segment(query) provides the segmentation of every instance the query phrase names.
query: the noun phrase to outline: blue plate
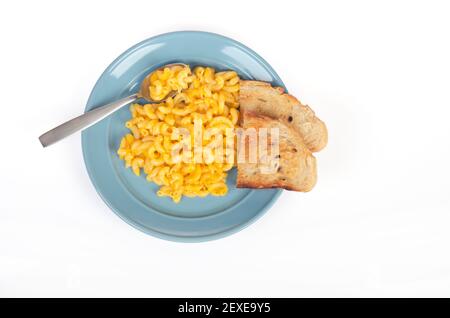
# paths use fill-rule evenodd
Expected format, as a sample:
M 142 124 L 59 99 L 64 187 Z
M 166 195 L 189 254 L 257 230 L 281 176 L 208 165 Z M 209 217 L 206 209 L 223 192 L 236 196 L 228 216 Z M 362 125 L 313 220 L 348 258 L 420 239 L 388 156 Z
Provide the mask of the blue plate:
M 228 178 L 229 193 L 225 197 L 183 198 L 179 204 L 173 203 L 171 199 L 166 197 L 161 198 L 156 195 L 157 186 L 146 181 L 144 176 L 136 177 L 130 169 L 126 169 L 123 163 L 116 154 L 122 136 L 129 131 L 123 125 L 130 118 L 129 107 L 124 107 L 82 133 L 82 145 L 84 158 L 87 170 L 93 184 L 104 201 L 122 219 L 143 232 L 168 240 L 187 242 L 196 242 L 217 239 L 238 231 L 255 221 L 273 204 L 282 191 L 275 189 L 255 190 L 235 188 L 236 171 L 230 171 Z M 203 32 L 187 31 L 163 34 L 146 40 L 132 47 L 122 54 L 106 69 L 97 82 L 89 98 L 85 111 L 137 92 L 141 81 L 149 72 L 167 63 L 180 62 L 192 65 L 200 65 L 211 66 L 219 70 L 231 69 L 237 71 L 242 78 L 266 81 L 278 86 L 284 86 L 281 80 L 269 64 L 253 51 L 240 43 L 220 35 Z

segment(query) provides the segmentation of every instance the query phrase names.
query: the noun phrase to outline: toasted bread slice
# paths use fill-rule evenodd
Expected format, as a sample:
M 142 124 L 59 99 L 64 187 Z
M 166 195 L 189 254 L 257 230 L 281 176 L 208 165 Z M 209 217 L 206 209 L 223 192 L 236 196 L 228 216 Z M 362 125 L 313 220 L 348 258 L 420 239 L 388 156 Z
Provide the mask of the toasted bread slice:
M 327 128 L 324 124 L 307 105 L 304 105 L 293 96 L 285 93 L 283 89 L 279 87 L 274 88 L 269 83 L 258 81 L 250 81 L 240 80 L 240 105 L 241 111 L 248 111 L 286 121 L 293 125 L 301 135 L 306 145 L 311 152 L 318 152 L 326 146 L 328 138 Z
M 238 144 L 238 156 L 242 149 L 239 145 L 245 145 L 245 163 L 238 160 L 237 169 L 237 188 L 283 188 L 289 190 L 306 192 L 311 190 L 315 184 L 317 179 L 316 166 L 316 159 L 303 141 L 302 137 L 295 128 L 282 120 L 276 119 L 246 111 L 241 111 L 242 125 L 244 133 L 246 128 L 254 128 L 256 131 L 256 138 L 260 138 L 258 133 L 261 128 L 267 128 L 268 132 L 267 143 L 273 145 L 275 139 L 270 134 L 272 128 L 278 128 L 279 136 L 276 143 L 279 145 L 279 152 L 273 151 L 269 145 L 267 151 L 266 161 L 253 163 L 249 162 L 249 138 L 242 138 L 243 142 Z M 257 145 L 259 150 L 260 144 Z

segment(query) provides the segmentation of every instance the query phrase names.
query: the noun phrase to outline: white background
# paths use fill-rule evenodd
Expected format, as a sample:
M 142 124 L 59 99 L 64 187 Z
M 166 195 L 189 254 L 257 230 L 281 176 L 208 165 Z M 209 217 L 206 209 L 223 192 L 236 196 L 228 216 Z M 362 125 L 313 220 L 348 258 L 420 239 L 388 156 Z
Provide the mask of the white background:
M 445 2 L 421 1 L 307 1 L 147 1 L 10 1 L 0 3 L 1 154 L 0 159 L 0 296 L 152 296 L 157 297 L 238 296 L 450 296 L 450 146 L 450 75 L 449 8 Z M 101 200 L 91 184 L 84 167 L 79 134 L 44 150 L 36 138 L 49 128 L 82 112 L 91 89 L 101 73 L 112 60 L 132 45 L 146 38 L 165 32 L 186 29 L 202 30 L 220 33 L 242 42 L 261 54 L 276 70 L 292 93 L 311 106 L 329 127 L 329 146 L 318 155 L 319 180 L 315 189 L 308 194 L 285 192 L 265 216 L 245 230 L 226 238 L 208 243 L 188 244 L 168 242 L 145 235 L 121 221 Z

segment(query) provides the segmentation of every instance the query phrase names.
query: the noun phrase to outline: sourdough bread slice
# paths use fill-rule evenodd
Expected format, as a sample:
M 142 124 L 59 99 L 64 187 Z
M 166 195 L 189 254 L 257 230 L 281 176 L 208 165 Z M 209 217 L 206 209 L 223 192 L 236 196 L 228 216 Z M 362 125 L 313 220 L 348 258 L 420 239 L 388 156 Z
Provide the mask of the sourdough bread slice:
M 241 163 L 238 159 L 237 170 L 237 188 L 283 188 L 289 190 L 306 192 L 311 190 L 314 186 L 317 178 L 316 165 L 316 160 L 304 142 L 299 132 L 285 121 L 243 110 L 241 113 L 242 126 L 244 133 L 248 127 L 255 129 L 259 143 L 261 138 L 258 133 L 262 127 L 268 129 L 266 158 L 262 158 L 259 153 L 260 142 L 258 145 L 258 162 L 249 162 L 250 151 L 249 143 L 250 139 L 238 135 L 238 157 L 241 151 L 245 151 L 245 161 Z M 270 133 L 273 128 L 278 129 L 279 134 L 276 140 Z M 270 147 L 278 143 L 278 152 L 273 151 Z
M 311 152 L 318 152 L 326 146 L 328 138 L 327 129 L 325 125 L 315 114 L 310 107 L 304 105 L 292 95 L 285 94 L 283 89 L 279 87 L 274 88 L 269 83 L 258 81 L 252 81 L 240 80 L 240 107 L 241 111 L 247 111 L 283 120 L 294 126 L 302 137 L 306 145 Z

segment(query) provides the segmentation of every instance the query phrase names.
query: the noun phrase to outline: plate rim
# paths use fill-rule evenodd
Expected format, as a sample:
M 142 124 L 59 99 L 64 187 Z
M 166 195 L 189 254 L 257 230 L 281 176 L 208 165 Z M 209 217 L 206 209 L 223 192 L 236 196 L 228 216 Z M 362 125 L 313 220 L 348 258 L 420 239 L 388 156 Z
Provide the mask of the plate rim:
M 234 227 L 217 233 L 197 236 L 181 236 L 168 234 L 144 227 L 139 223 L 131 219 L 127 218 L 115 207 L 106 199 L 101 191 L 88 162 L 85 143 L 87 143 L 86 136 L 83 130 L 81 137 L 81 144 L 84 164 L 90 180 L 95 190 L 102 200 L 109 208 L 115 214 L 126 223 L 144 233 L 148 235 L 173 242 L 190 243 L 197 243 L 215 240 L 226 237 L 239 232 L 257 221 L 271 208 L 283 192 L 282 189 L 278 189 L 269 201 L 253 216 L 244 222 Z M 87 112 L 93 96 L 101 80 L 114 66 L 120 62 L 130 54 L 146 44 L 152 40 L 177 34 L 189 33 L 194 34 L 202 34 L 224 39 L 231 42 L 257 59 L 261 61 L 264 65 L 282 86 L 285 87 L 284 83 L 276 72 L 268 62 L 255 51 L 238 41 L 223 35 L 211 32 L 192 30 L 184 30 L 158 34 L 143 40 L 135 44 L 124 51 L 107 66 L 98 78 L 89 95 L 83 112 Z

